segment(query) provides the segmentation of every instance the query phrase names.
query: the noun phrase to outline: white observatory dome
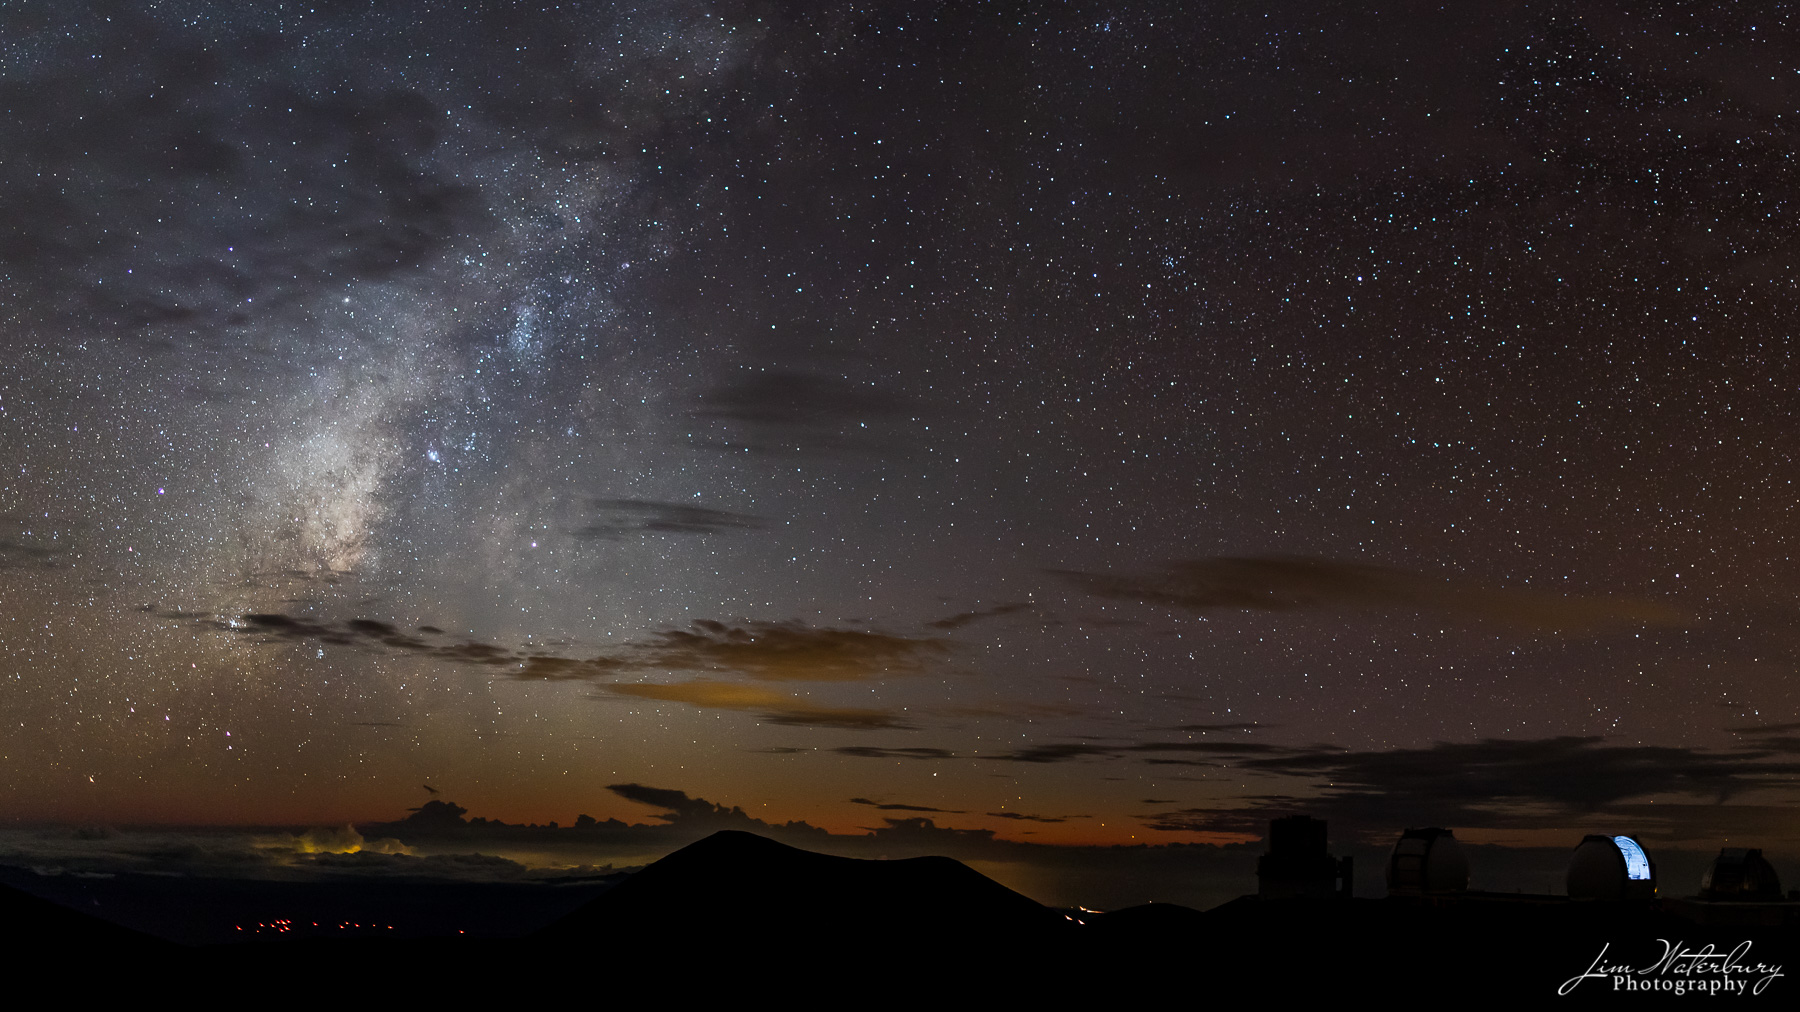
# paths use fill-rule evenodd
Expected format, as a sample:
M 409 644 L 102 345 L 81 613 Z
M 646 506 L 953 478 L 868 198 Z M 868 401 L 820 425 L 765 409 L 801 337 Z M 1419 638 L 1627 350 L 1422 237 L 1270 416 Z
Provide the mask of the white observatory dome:
M 1774 868 L 1764 857 L 1761 849 L 1724 848 L 1705 871 L 1701 884 L 1701 898 L 1708 900 L 1779 901 L 1783 898 L 1779 877 Z
M 1567 890 L 1570 898 L 1602 900 L 1650 899 L 1656 895 L 1655 867 L 1642 847 L 1634 838 L 1627 836 L 1588 835 L 1578 846 L 1571 858 L 1567 875 Z
M 1463 892 L 1468 889 L 1469 869 L 1467 859 L 1451 831 L 1446 828 L 1429 828 L 1407 829 L 1396 843 L 1387 866 L 1387 884 L 1390 895 L 1419 895 Z

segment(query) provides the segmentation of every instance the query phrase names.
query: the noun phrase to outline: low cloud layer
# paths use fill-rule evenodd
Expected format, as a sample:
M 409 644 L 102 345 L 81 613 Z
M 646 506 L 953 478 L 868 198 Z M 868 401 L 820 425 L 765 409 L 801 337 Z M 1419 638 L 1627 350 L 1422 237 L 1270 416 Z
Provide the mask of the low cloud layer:
M 316 827 L 292 836 L 284 835 L 260 838 L 257 844 L 263 851 L 301 855 L 349 854 L 365 853 L 409 855 L 411 851 L 397 840 L 389 838 L 371 840 L 366 838 L 352 825 L 347 824 L 340 827 Z
M 1172 562 L 1156 573 L 1122 574 L 1056 571 L 1058 575 L 1094 596 L 1201 612 L 1228 609 L 1270 611 L 1361 609 L 1389 612 L 1424 612 L 1545 632 L 1595 634 L 1635 627 L 1684 625 L 1692 616 L 1667 602 L 1633 597 L 1568 596 L 1529 588 L 1507 588 L 1365 564 L 1304 557 L 1216 557 Z

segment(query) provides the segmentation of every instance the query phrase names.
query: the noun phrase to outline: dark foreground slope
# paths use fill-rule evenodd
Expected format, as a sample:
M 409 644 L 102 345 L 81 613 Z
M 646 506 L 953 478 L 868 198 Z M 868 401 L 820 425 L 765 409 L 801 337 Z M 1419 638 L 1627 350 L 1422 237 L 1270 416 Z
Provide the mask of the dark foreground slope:
M 175 945 L 0 884 L 0 950 L 12 961 L 40 964 L 77 953 L 100 954 L 117 957 L 130 956 L 153 960 L 178 951 Z
M 91 1004 L 159 992 L 166 987 L 180 970 L 189 966 L 190 951 L 171 943 L 0 884 L 0 1001 L 11 1007 L 23 1008 L 53 1003 Z
M 1705 926 L 1658 903 L 1586 903 L 1548 896 L 1472 895 L 1452 898 L 1262 901 L 1248 896 L 1203 913 L 1161 904 L 1110 912 L 1084 925 L 1081 950 L 1115 980 L 1153 972 L 1158 967 L 1182 966 L 1195 992 L 1250 997 L 1371 995 L 1466 1000 L 1476 1005 L 1557 1001 L 1576 1006 L 1688 1001 L 1710 994 L 1792 1003 L 1800 991 L 1800 934 L 1791 929 Z
M 1679 913 L 1680 905 L 1576 903 L 1561 897 L 1474 894 L 1437 900 L 1377 899 L 1264 902 L 1250 896 L 1206 912 L 1160 903 L 1075 920 L 1020 896 L 952 860 L 861 861 L 808 853 L 744 833 L 722 833 L 669 856 L 540 933 L 532 943 L 555 963 L 579 952 L 603 953 L 655 980 L 784 980 L 822 987 L 854 987 L 878 981 L 918 988 L 947 988 L 990 998 L 1252 1000 L 1378 996 L 1501 1001 L 1565 1001 L 1583 1005 L 1685 999 L 1729 979 L 1732 996 L 1757 986 L 1771 999 L 1799 992 L 1800 938 L 1792 930 L 1706 927 Z M 1584 977 L 1598 966 L 1629 972 Z
M 267 998 L 288 1004 L 341 997 L 471 1003 L 606 996 L 748 999 L 751 995 L 888 1004 L 921 1000 L 1065 1006 L 1081 999 L 1117 1003 L 1330 1000 L 1361 996 L 1462 1001 L 1481 1007 L 1559 1002 L 1574 1006 L 1692 1001 L 1694 987 L 1726 979 L 1753 1000 L 1791 1003 L 1800 990 L 1800 940 L 1792 929 L 1702 926 L 1679 904 L 1583 904 L 1556 897 L 1471 896 L 1440 900 L 1236 901 L 1206 912 L 1159 904 L 1075 919 L 1018 895 L 949 858 L 867 861 L 809 853 L 744 833 L 721 833 L 666 857 L 534 934 L 519 938 L 269 939 L 241 945 L 174 946 L 17 893 L 0 893 L 0 943 L 15 974 L 63 982 L 83 995 L 132 996 L 169 988 L 244 1001 Z M 1630 971 L 1583 978 L 1596 964 Z M 1665 960 L 1671 950 L 1712 957 Z
M 121 872 L 104 875 L 39 875 L 28 869 L 0 867 L 0 886 L 11 886 L 42 899 L 188 947 L 271 939 L 279 927 L 284 942 L 321 937 L 407 939 L 463 935 L 480 938 L 516 938 L 536 930 L 627 877 L 624 873 L 525 881 L 466 881 L 421 875 L 392 876 L 320 875 L 304 879 L 284 880 L 206 875 Z

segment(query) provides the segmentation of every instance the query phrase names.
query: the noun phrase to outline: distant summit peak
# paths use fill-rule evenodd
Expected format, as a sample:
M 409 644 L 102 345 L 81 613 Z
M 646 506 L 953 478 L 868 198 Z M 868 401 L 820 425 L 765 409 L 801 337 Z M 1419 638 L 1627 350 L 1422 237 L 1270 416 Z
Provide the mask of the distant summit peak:
M 544 931 L 545 940 L 575 942 L 603 941 L 620 945 L 646 944 L 644 939 L 674 937 L 741 941 L 747 938 L 780 937 L 829 945 L 846 938 L 1022 935 L 1062 930 L 1065 918 L 946 856 L 874 861 L 816 853 L 742 830 L 719 830 L 655 862 Z

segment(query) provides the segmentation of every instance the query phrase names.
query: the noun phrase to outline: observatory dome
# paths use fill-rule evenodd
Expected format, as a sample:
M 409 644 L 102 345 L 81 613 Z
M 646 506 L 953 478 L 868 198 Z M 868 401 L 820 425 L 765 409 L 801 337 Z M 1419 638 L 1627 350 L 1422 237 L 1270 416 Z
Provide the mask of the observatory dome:
M 1783 898 L 1778 875 L 1759 849 L 1724 848 L 1709 866 L 1703 875 L 1701 883 L 1701 898 L 1709 900 L 1779 901 Z
M 1656 895 L 1655 866 L 1637 840 L 1628 836 L 1588 835 L 1576 849 L 1571 858 L 1567 874 L 1567 890 L 1570 898 L 1603 900 L 1650 899 Z
M 1467 860 L 1451 830 L 1432 827 L 1407 829 L 1397 842 L 1390 856 L 1386 876 L 1389 895 L 1413 895 L 1463 892 L 1468 889 L 1469 869 Z

